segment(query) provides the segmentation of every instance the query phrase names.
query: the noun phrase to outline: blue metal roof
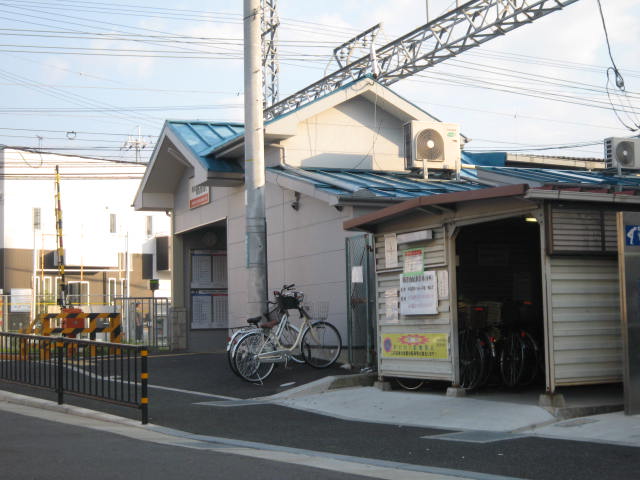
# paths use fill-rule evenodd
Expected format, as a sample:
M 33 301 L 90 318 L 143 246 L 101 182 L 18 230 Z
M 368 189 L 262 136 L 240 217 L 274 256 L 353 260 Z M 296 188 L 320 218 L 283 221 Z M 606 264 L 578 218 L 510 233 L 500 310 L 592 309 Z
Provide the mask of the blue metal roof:
M 475 153 L 462 151 L 462 163 L 475 165 L 490 166 L 505 166 L 507 154 L 504 152 L 487 152 Z
M 594 186 L 600 185 L 604 186 L 609 185 L 637 187 L 640 186 L 640 176 L 627 176 L 609 175 L 601 172 L 572 170 L 564 170 L 533 168 L 505 167 L 492 167 L 478 166 L 477 169 L 481 176 L 482 172 L 488 172 L 510 177 L 520 180 L 524 183 L 533 182 L 544 184 L 560 184 Z
M 337 196 L 347 196 L 351 195 L 362 196 L 363 192 L 375 197 L 405 199 L 439 194 L 481 189 L 486 187 L 475 182 L 448 180 L 423 180 L 407 173 L 397 172 L 345 169 L 336 169 L 277 167 L 270 167 L 266 170 L 297 180 L 312 184 L 318 190 Z
M 212 154 L 218 147 L 244 135 L 244 124 L 223 122 L 216 123 L 200 121 L 167 121 L 166 124 L 171 130 L 193 153 L 208 170 L 222 172 L 243 172 L 243 167 L 236 162 L 224 159 L 218 159 Z

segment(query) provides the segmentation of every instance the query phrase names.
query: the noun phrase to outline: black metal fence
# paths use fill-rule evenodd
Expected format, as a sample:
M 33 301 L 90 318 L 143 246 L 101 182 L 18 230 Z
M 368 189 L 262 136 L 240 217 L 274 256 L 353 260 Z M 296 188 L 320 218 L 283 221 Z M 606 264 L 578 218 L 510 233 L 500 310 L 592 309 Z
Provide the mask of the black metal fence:
M 148 423 L 148 371 L 147 358 L 148 350 L 146 346 L 129 345 L 55 337 L 48 337 L 11 333 L 0 333 L 0 379 L 53 390 L 57 393 L 58 404 L 63 404 L 65 394 L 87 397 L 126 406 L 140 409 L 143 424 Z

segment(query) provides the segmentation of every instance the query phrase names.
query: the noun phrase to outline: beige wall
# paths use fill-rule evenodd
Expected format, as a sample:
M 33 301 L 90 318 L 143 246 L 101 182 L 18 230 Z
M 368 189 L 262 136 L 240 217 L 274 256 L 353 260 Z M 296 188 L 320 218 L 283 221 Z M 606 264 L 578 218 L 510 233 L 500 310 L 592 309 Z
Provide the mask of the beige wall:
M 386 112 L 364 98 L 358 97 L 323 112 L 299 124 L 295 136 L 282 142 L 282 146 L 286 149 L 286 162 L 293 166 L 335 168 L 352 168 L 382 170 L 404 170 L 403 136 L 402 121 Z

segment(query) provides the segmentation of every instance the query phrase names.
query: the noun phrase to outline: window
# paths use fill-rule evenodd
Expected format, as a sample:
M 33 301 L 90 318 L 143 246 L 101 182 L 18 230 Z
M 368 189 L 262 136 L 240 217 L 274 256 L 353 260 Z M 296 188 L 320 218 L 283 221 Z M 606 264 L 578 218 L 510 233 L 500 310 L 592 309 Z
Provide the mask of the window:
M 128 291 L 127 286 L 126 279 L 121 279 L 120 282 L 120 288 L 121 296 L 126 297 L 128 296 Z
M 39 207 L 34 207 L 33 210 L 33 229 L 37 231 L 41 230 L 41 208 Z
M 115 300 L 116 295 L 117 297 L 117 279 L 113 278 L 108 278 L 107 293 L 107 302 L 112 304 Z
M 44 296 L 42 301 L 48 304 L 56 304 L 56 297 L 55 292 L 53 286 L 54 281 L 53 277 L 47 276 L 44 279 L 44 285 L 43 292 Z
M 150 237 L 153 235 L 153 217 L 151 216 L 146 216 L 146 234 L 149 238 Z
M 547 231 L 547 247 L 549 255 L 615 255 L 617 251 L 617 236 L 615 212 L 594 208 L 590 209 L 564 208 L 557 206 L 548 206 L 546 227 Z
M 116 214 L 112 213 L 111 215 L 110 213 L 110 224 L 109 229 L 110 227 L 110 233 L 117 233 L 117 218 Z
M 89 282 L 85 281 L 74 281 L 68 283 L 68 303 L 74 305 L 89 305 Z

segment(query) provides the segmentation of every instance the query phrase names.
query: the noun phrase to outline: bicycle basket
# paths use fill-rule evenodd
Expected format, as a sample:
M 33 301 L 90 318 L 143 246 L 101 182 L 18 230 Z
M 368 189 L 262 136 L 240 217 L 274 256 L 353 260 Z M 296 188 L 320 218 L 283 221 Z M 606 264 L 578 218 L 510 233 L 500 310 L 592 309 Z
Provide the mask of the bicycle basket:
M 289 295 L 282 295 L 278 296 L 278 303 L 280 308 L 284 310 L 297 309 L 299 308 L 300 302 L 301 300 L 296 293 Z

